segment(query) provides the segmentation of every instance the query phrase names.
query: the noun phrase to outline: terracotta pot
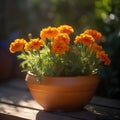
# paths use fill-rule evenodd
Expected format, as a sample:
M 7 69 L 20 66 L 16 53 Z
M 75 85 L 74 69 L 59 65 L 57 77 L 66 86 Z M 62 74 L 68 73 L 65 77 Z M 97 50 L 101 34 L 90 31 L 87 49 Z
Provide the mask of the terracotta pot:
M 98 75 L 85 76 L 71 77 L 44 77 L 44 78 L 41 83 L 38 83 L 37 81 L 37 77 L 31 74 L 27 74 L 26 77 L 26 82 L 34 99 L 42 106 L 44 110 L 51 111 L 61 110 L 64 111 L 70 111 L 79 109 L 85 106 L 90 100 L 94 94 L 94 93 L 99 82 L 99 80 Z

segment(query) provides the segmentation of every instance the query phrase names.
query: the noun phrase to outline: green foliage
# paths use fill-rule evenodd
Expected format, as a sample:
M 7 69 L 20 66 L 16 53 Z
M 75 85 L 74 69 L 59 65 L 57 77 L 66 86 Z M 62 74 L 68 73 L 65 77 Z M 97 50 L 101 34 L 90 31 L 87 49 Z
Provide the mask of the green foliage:
M 24 51 L 20 54 L 18 55 L 18 59 L 22 59 L 21 66 L 23 68 L 23 72 L 27 72 L 29 71 L 34 74 L 38 76 L 38 77 L 41 82 L 43 76 L 75 76 L 84 75 L 95 74 L 97 71 L 99 67 L 98 67 L 100 63 L 99 59 L 97 59 L 95 53 L 89 49 L 86 45 L 82 44 L 81 44 L 77 46 L 70 45 L 70 50 L 64 54 L 60 55 L 59 54 L 55 54 L 51 52 L 49 47 L 48 46 L 44 47 L 44 49 L 37 51 L 32 50 L 27 52 L 24 52 Z
M 95 3 L 95 14 L 97 18 L 104 20 L 106 20 L 108 13 L 109 12 L 111 11 L 111 4 L 112 0 L 96 0 Z

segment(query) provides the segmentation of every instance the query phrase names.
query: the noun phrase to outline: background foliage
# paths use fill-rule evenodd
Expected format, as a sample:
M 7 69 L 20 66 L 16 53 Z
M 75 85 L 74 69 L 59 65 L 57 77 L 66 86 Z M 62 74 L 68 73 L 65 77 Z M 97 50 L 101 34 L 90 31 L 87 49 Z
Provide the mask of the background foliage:
M 99 30 L 102 31 L 102 32 L 104 36 L 104 42 L 102 43 L 104 47 L 109 54 L 111 58 L 111 64 L 109 68 L 105 68 L 103 72 L 102 70 L 101 76 L 102 75 L 104 90 L 102 90 L 107 92 L 104 92 L 105 96 L 116 98 L 120 98 L 120 63 L 120 1 L 118 0 L 96 0 L 95 3 L 95 13 L 96 25 Z

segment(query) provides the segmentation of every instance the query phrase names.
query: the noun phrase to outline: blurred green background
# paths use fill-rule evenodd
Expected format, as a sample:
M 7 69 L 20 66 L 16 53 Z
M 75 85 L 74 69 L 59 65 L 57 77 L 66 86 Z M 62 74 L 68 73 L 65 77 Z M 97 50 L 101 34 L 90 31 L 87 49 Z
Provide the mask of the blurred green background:
M 58 26 L 62 24 L 68 24 L 73 26 L 76 31 L 75 35 L 76 34 L 81 32 L 85 29 L 89 28 L 96 29 L 103 34 L 103 42 L 101 42 L 105 50 L 109 55 L 111 59 L 111 64 L 109 67 L 105 67 L 101 70 L 100 74 L 101 82 L 96 94 L 102 96 L 120 99 L 120 43 L 120 0 L 86 0 L 88 1 L 82 0 L 0 0 L 0 81 L 8 80 L 15 77 L 24 78 L 25 74 L 21 73 L 20 70 L 19 64 L 16 58 L 16 55 L 11 55 L 8 50 L 10 42 L 17 38 L 22 38 L 22 37 L 26 38 L 28 33 L 32 33 L 34 38 L 39 36 L 39 32 L 43 27 L 52 26 Z

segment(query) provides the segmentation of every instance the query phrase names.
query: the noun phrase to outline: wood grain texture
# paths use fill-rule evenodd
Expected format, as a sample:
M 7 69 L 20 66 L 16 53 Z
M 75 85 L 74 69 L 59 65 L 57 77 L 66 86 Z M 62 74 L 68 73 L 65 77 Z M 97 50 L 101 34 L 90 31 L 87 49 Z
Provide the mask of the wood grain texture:
M 25 119 L 32 120 L 120 120 L 120 102 L 119 100 L 103 98 L 101 97 L 93 97 L 93 98 L 88 105 L 84 107 L 85 108 L 74 112 L 65 112 L 61 110 L 60 110 L 53 112 L 49 112 L 43 111 L 41 110 L 41 106 L 35 101 L 33 99 L 28 89 L 24 80 L 15 79 L 13 80 L 8 81 L 10 82 L 1 83 L 0 86 L 0 120 L 27 120 Z

